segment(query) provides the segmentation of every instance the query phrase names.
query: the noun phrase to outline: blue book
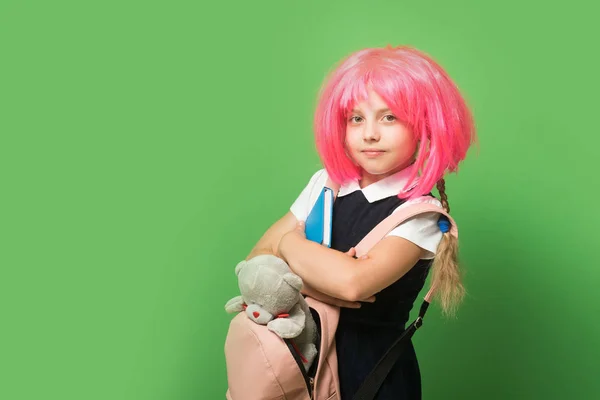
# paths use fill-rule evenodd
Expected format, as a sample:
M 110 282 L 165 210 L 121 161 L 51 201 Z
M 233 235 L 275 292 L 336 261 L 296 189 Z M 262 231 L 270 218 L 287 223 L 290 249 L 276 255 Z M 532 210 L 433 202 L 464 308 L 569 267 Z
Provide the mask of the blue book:
M 334 197 L 333 192 L 330 188 L 324 187 L 316 201 L 306 220 L 305 227 L 306 239 L 331 247 L 331 240 L 332 218 Z

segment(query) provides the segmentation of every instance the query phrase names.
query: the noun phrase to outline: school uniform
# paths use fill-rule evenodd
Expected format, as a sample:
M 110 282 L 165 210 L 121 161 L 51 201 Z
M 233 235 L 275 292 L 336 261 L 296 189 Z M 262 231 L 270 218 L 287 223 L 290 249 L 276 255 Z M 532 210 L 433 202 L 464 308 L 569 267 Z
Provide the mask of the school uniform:
M 377 294 L 375 303 L 363 303 L 360 309 L 342 308 L 336 338 L 341 396 L 341 400 L 351 400 L 365 378 L 380 358 L 404 330 L 412 307 L 423 286 L 442 235 L 437 224 L 439 213 L 427 213 L 409 219 L 391 231 L 388 235 L 403 237 L 426 250 L 426 254 L 401 278 Z M 403 189 L 411 173 L 409 167 L 361 189 L 357 181 L 347 183 L 341 186 L 333 206 L 332 248 L 344 252 L 357 245 L 373 228 L 390 215 L 407 206 L 408 202 L 397 197 L 398 193 Z M 376 400 L 413 400 L 421 398 L 421 377 L 414 348 L 411 342 L 388 376 L 378 392 Z M 326 170 L 322 169 L 314 174 L 305 188 L 290 208 L 298 220 L 305 221 L 328 178 Z M 440 206 L 440 202 L 433 197 L 430 202 Z

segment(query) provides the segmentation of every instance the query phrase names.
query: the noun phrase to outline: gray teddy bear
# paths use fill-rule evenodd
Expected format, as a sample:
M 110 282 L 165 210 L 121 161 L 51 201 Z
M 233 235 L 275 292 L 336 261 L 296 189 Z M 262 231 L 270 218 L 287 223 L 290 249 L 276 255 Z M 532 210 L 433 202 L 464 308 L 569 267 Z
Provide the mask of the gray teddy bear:
M 273 255 L 259 255 L 247 261 L 242 261 L 236 266 L 235 270 L 241 295 L 228 301 L 225 308 L 228 313 L 236 313 L 245 310 L 246 315 L 253 321 L 262 325 L 266 325 L 268 329 L 284 339 L 292 339 L 304 358 L 303 362 L 306 372 L 310 367 L 317 353 L 315 344 L 317 339 L 317 328 L 308 306 L 300 291 L 303 284 L 301 278 L 292 272 L 285 261 Z

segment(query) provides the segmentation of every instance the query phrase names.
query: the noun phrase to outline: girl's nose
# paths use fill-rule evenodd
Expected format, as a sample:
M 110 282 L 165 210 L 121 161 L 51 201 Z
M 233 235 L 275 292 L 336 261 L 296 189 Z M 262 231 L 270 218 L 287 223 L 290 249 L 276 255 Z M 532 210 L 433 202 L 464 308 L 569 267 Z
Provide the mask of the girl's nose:
M 364 136 L 364 140 L 369 141 L 378 140 L 379 136 L 378 127 L 372 123 L 368 124 L 365 125 L 363 136 Z

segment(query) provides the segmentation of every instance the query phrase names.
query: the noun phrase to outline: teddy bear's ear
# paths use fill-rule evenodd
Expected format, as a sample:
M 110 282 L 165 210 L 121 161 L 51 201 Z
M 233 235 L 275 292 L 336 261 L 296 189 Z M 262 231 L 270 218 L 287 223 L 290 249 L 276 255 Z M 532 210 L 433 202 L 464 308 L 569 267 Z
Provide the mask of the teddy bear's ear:
M 242 268 L 246 265 L 246 261 L 244 260 L 240 262 L 239 262 L 235 268 L 235 274 L 238 276 Z
M 299 276 L 292 273 L 285 273 L 282 278 L 286 282 L 299 291 L 302 289 L 303 283 L 302 279 Z

